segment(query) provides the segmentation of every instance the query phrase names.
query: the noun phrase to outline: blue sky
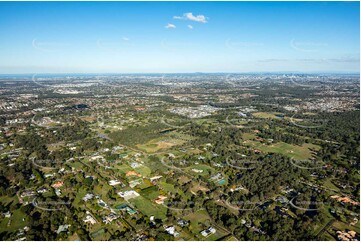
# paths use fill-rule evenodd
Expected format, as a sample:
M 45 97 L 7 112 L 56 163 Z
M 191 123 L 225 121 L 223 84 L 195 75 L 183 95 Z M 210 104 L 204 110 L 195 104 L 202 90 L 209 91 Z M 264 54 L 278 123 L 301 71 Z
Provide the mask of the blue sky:
M 359 72 L 360 60 L 360 21 L 359 2 L 0 2 L 0 73 L 6 74 L 19 73 L 93 73 L 188 72 Z

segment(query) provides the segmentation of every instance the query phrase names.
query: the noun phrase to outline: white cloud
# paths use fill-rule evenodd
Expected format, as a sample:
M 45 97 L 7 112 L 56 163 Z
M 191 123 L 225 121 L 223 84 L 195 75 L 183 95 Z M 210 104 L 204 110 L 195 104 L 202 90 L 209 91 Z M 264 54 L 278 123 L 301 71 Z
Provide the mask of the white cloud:
M 187 20 L 203 23 L 207 23 L 207 17 L 206 17 L 203 15 L 198 15 L 194 16 L 193 13 L 189 12 L 191 13 L 184 13 L 183 16 L 174 16 L 173 19 L 178 19 Z
M 190 29 L 193 29 L 193 26 L 191 25 L 186 26 Z
M 168 23 L 165 27 L 165 28 L 169 29 L 173 29 L 177 27 L 173 24 Z
M 130 39 L 126 37 L 123 37 L 122 40 L 125 41 L 129 41 Z
M 193 21 L 204 23 L 207 23 L 206 18 L 204 15 L 199 15 L 195 16 L 191 13 L 185 13 L 184 16 L 186 16 L 187 19 Z

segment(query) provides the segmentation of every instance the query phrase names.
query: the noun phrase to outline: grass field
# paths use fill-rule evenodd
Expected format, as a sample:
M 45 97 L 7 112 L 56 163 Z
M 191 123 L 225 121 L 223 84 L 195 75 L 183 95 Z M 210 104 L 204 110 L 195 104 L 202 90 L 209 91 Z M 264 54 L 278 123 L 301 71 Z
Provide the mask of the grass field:
M 192 137 L 188 135 L 182 134 L 176 132 L 172 132 L 163 135 L 157 138 L 151 140 L 146 143 L 142 144 L 137 144 L 136 147 L 148 153 L 153 153 L 157 152 L 161 150 L 166 150 L 174 146 L 182 145 L 192 139 Z
M 68 240 L 71 241 L 79 241 L 80 239 L 77 233 L 75 232 L 74 234 L 68 237 Z
M 100 229 L 90 234 L 91 238 L 92 238 L 96 240 L 107 240 L 107 238 L 103 235 L 105 235 L 105 231 L 104 229 Z
M 143 179 L 143 182 L 137 186 L 139 189 L 145 189 L 154 185 L 147 179 Z
M 311 149 L 317 150 L 321 148 L 317 145 L 311 144 L 304 144 L 301 146 L 288 144 L 283 142 L 280 142 L 269 145 L 261 144 L 260 142 L 248 140 L 244 144 L 248 144 L 255 149 L 259 149 L 263 152 L 272 153 L 279 153 L 295 159 L 298 160 L 307 160 L 311 158 L 312 156 Z
M 143 165 L 141 166 L 133 169 L 138 173 L 139 173 L 143 176 L 147 177 L 150 176 L 151 172 L 152 172 L 150 168 L 146 166 Z
M 27 222 L 26 216 L 20 209 L 16 209 L 12 214 L 10 218 L 5 218 L 1 219 L 0 224 L 0 232 L 7 231 L 15 231 L 19 229 L 23 229 L 23 227 L 27 225 L 28 221 Z M 10 219 L 10 224 L 9 222 Z M 24 218 L 24 222 L 23 220 Z
M 185 193 L 181 190 L 177 190 L 175 189 L 173 184 L 165 183 L 167 182 L 158 182 L 158 186 L 163 189 L 164 192 L 166 193 L 177 194 L 181 195 L 184 199 L 188 199 L 188 198 Z
M 140 191 L 140 194 L 145 198 L 152 201 L 153 200 L 157 198 L 160 194 L 157 187 L 155 186 L 151 186 L 153 187 L 149 187 Z
M 131 168 L 131 167 L 126 164 L 118 164 L 113 167 L 117 169 L 118 169 L 119 172 L 124 174 L 125 173 L 128 171 L 134 170 Z
M 237 241 L 237 239 L 232 235 L 230 237 L 229 235 L 226 239 L 225 237 L 225 241 Z
M 268 112 L 255 112 L 257 113 L 252 113 L 253 116 L 257 118 L 269 118 L 273 119 L 278 118 L 276 115 L 283 115 L 282 113 Z
M 166 218 L 166 214 L 167 208 L 164 206 L 156 204 L 153 202 L 141 196 L 138 197 L 133 199 L 130 199 L 129 202 L 135 206 L 137 210 L 138 210 L 149 217 L 153 215 L 154 216 L 157 218 L 164 219 Z
M 325 231 L 322 235 L 320 239 L 326 241 L 336 241 L 337 239 L 331 235 L 328 231 Z
M 209 174 L 210 171 L 211 173 L 215 171 L 215 169 L 207 165 L 199 164 L 197 165 L 193 165 L 187 168 L 186 167 L 186 171 L 190 173 L 191 174 L 198 174 L 202 176 L 210 175 Z M 203 170 L 203 172 L 201 173 L 195 173 L 195 172 L 191 170 L 194 169 Z
M 68 163 L 70 166 L 75 168 L 76 169 L 82 169 L 84 165 L 82 163 L 75 161 L 77 162 Z
M 134 147 L 138 144 L 145 144 L 149 142 L 162 136 L 161 132 L 165 129 L 170 128 L 164 124 L 160 123 L 152 123 L 144 126 L 130 127 L 129 127 L 123 130 L 116 131 L 109 134 L 109 137 L 115 141 L 115 142 L 129 146 Z
M 356 231 L 358 233 L 360 233 L 360 228 L 355 226 L 351 226 L 350 224 L 347 224 L 343 222 L 339 221 L 335 221 L 332 225 L 331 227 L 332 227 L 338 230 L 347 230 L 345 229 Z
M 329 216 L 326 217 L 328 217 L 327 221 L 322 224 L 320 223 L 316 223 L 312 226 L 310 228 L 310 230 L 311 228 L 314 235 L 315 235 L 319 234 L 326 224 L 332 220 L 333 218 L 329 213 L 325 213 Z M 324 231 L 324 234 L 326 234 L 326 231 Z M 328 210 L 327 208 L 324 210 Z
M 223 237 L 227 235 L 229 233 L 224 233 L 224 232 L 218 229 L 217 230 L 215 234 L 212 234 L 205 238 L 205 240 L 214 241 L 218 240 Z
M 208 214 L 205 210 L 200 210 L 193 213 L 189 214 L 183 218 L 183 219 L 191 221 L 189 228 L 190 231 L 196 235 L 198 235 L 203 229 L 203 224 L 208 220 L 207 224 L 208 223 L 210 223 L 210 218 Z
M 76 198 L 74 199 L 73 204 L 75 207 L 79 207 L 79 203 L 83 197 L 84 197 L 87 192 L 83 189 L 80 188 L 77 192 Z
M 203 230 L 209 227 L 210 226 L 212 226 L 212 222 L 208 214 L 205 210 L 199 210 L 195 212 L 187 215 L 182 219 L 189 220 L 190 220 L 190 224 L 189 229 L 197 239 L 197 240 L 201 240 L 214 241 L 219 239 L 227 235 L 227 233 L 217 228 L 215 229 L 217 230 L 215 234 L 209 235 L 208 237 L 204 237 L 199 233 Z
M 103 186 L 99 185 L 94 187 L 94 193 L 95 191 L 96 195 L 100 195 L 102 198 L 106 198 L 107 191 L 108 192 L 111 188 L 112 187 L 106 184 L 103 184 Z
M 0 199 L 2 203 L 2 204 L 7 205 L 12 202 L 17 203 L 18 203 L 18 199 L 16 195 L 12 196 L 14 197 L 5 196 L 1 196 Z
M 157 152 L 161 150 L 165 150 L 177 145 L 181 145 L 186 142 L 185 141 L 177 139 L 154 139 L 144 144 L 140 144 L 136 145 L 136 147 L 147 152 L 148 153 L 153 153 Z
M 53 144 L 48 144 L 47 147 L 47 149 L 51 152 L 55 151 L 60 150 L 65 143 L 66 142 L 61 142 Z
M 164 191 L 172 193 L 176 193 L 177 191 L 174 187 L 174 185 L 173 184 L 169 184 L 165 182 L 158 182 L 159 187 L 161 187 Z
M 243 133 L 242 136 L 243 139 L 246 140 L 251 140 L 257 137 L 254 133 Z
M 187 177 L 189 176 L 182 175 L 181 177 L 180 175 L 178 182 L 179 180 L 179 184 L 183 185 L 184 184 L 192 180 L 190 179 L 192 178 Z
M 210 190 L 206 187 L 204 186 L 203 186 L 198 183 L 198 184 L 192 186 L 191 191 L 195 193 L 199 192 L 197 191 L 201 191 L 206 192 Z
M 333 179 L 326 179 L 325 183 L 324 181 L 324 186 L 330 189 L 337 190 L 335 191 L 339 191 L 341 190 L 330 181 Z
M 351 230 L 356 231 L 359 235 L 360 231 L 359 225 L 358 223 L 357 227 L 344 223 L 340 221 L 337 221 L 333 222 L 332 226 L 331 226 L 325 231 L 323 233 L 320 237 L 321 240 L 330 240 L 335 241 L 337 237 L 335 231 L 340 231 Z

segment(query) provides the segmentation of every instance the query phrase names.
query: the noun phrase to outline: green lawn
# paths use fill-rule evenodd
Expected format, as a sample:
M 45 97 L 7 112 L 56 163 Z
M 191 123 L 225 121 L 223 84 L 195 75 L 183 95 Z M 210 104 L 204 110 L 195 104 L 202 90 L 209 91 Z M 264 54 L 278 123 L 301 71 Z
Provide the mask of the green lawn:
M 105 231 L 104 229 L 100 229 L 90 234 L 91 238 L 98 240 L 107 240 L 107 237 L 110 237 L 108 236 L 106 236 Z
M 83 189 L 80 188 L 77 192 L 76 198 L 74 200 L 73 204 L 75 207 L 79 207 L 79 203 L 83 197 L 84 197 L 87 192 Z
M 135 146 L 139 149 L 143 150 L 148 153 L 153 153 L 158 152 L 161 150 L 166 150 L 171 148 L 175 146 L 181 145 L 188 141 L 192 139 L 192 137 L 188 135 L 181 134 L 176 132 L 172 132 L 164 134 L 161 136 L 151 140 L 146 143 L 142 144 L 138 144 Z
M 152 200 L 156 199 L 160 194 L 157 187 L 156 186 L 152 186 L 142 190 L 141 192 L 140 190 L 140 194 L 147 199 Z
M 13 211 L 12 216 L 9 218 L 5 218 L 1 220 L 0 225 L 0 232 L 7 231 L 15 231 L 19 229 L 21 229 L 26 226 L 28 221 L 27 222 L 26 216 L 20 209 L 16 209 L 18 210 Z M 8 224 L 9 220 L 11 221 L 9 227 Z M 25 219 L 24 221 L 22 220 Z
M 164 191 L 172 193 L 176 193 L 177 191 L 174 187 L 174 185 L 173 184 L 169 184 L 165 182 L 158 182 L 159 187 L 161 187 Z
M 158 186 L 163 189 L 164 192 L 173 194 L 177 194 L 181 195 L 184 199 L 188 199 L 188 195 L 187 197 L 186 194 L 181 190 L 177 190 L 175 189 L 173 184 L 165 183 L 167 182 L 158 182 Z
M 190 232 L 191 230 L 193 234 L 198 235 L 203 229 L 202 223 L 203 224 L 208 220 L 210 219 L 208 213 L 204 210 L 200 210 L 193 213 L 186 215 L 188 216 L 183 217 L 183 219 L 192 221 L 191 222 L 189 228 Z
M 255 112 L 257 113 L 252 113 L 253 116 L 259 118 L 270 118 L 272 119 L 277 118 L 276 115 L 283 115 L 282 113 L 270 112 Z
M 131 167 L 126 164 L 118 164 L 113 167 L 116 168 L 119 172 L 124 174 L 128 171 L 133 170 Z
M 243 139 L 246 140 L 251 140 L 257 137 L 256 136 L 254 133 L 243 133 L 242 136 Z
M 335 191 L 339 191 L 341 190 L 330 181 L 333 179 L 326 179 L 325 183 L 324 181 L 324 186 L 330 189 L 337 190 Z
M 78 169 L 82 169 L 84 165 L 81 163 L 76 161 L 76 162 L 69 163 L 70 166 L 75 168 Z
M 339 221 L 335 221 L 332 225 L 332 227 L 337 229 L 338 230 L 344 230 L 348 229 L 349 230 L 353 230 L 357 232 L 358 233 L 360 233 L 360 228 L 358 227 L 352 226 L 349 224 L 347 224 L 343 222 Z
M 186 167 L 186 171 L 190 173 L 191 174 L 198 174 L 203 176 L 208 175 L 208 171 L 212 172 L 211 173 L 215 172 L 215 169 L 207 165 L 201 164 L 197 164 L 199 165 L 193 165 L 187 168 Z M 203 172 L 201 173 L 197 173 L 191 170 L 194 169 L 203 170 Z
M 17 203 L 18 201 L 17 197 L 15 194 L 13 197 L 3 196 L 0 197 L 1 202 L 5 205 L 9 204 L 9 203 L 13 202 Z
M 166 212 L 167 208 L 164 206 L 156 204 L 153 202 L 141 196 L 138 197 L 133 199 L 130 199 L 129 202 L 135 206 L 137 210 L 138 210 L 142 213 L 150 217 L 151 216 L 153 215 L 154 216 L 157 218 L 164 219 L 166 218 Z
M 106 198 L 107 191 L 108 192 L 111 188 L 112 187 L 104 183 L 101 184 L 104 186 L 99 185 L 94 187 L 94 193 L 95 191 L 96 195 L 100 195 L 103 199 Z
M 247 141 L 246 144 L 248 144 L 255 149 L 259 149 L 263 152 L 270 153 L 279 153 L 295 159 L 298 160 L 307 160 L 311 158 L 312 157 L 311 150 L 312 149 L 313 149 L 317 150 L 321 148 L 317 145 L 311 144 L 306 144 L 306 143 L 301 146 L 288 144 L 283 142 L 280 142 L 269 145 L 261 144 L 260 142 L 254 141 Z
M 216 233 L 208 236 L 208 237 L 204 239 L 210 241 L 215 241 L 227 235 L 229 233 L 224 233 L 224 232 L 218 229 L 217 229 Z
M 150 176 L 152 171 L 149 167 L 142 165 L 143 166 L 133 169 L 137 172 L 146 177 L 149 177 Z
M 328 231 L 325 231 L 320 238 L 321 240 L 328 241 L 334 241 L 337 239 L 331 235 Z
M 143 179 L 143 182 L 137 186 L 139 189 L 145 189 L 154 185 L 147 179 Z

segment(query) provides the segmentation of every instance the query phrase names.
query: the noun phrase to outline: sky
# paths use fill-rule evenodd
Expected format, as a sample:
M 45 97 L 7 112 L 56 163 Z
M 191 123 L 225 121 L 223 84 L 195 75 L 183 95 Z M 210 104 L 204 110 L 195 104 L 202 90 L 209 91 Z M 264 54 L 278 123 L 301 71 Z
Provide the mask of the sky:
M 360 9 L 359 2 L 0 2 L 0 74 L 43 73 L 180 73 L 203 72 L 353 72 L 360 73 Z

